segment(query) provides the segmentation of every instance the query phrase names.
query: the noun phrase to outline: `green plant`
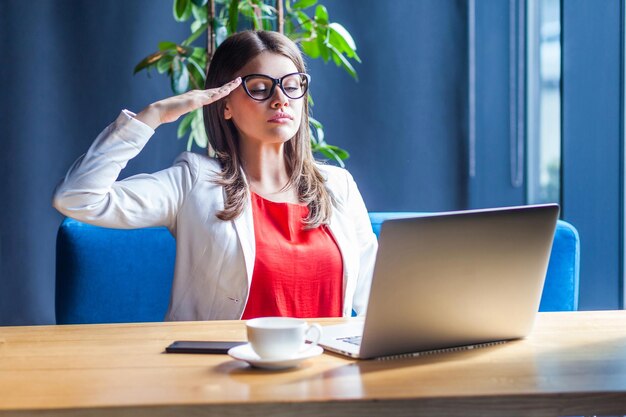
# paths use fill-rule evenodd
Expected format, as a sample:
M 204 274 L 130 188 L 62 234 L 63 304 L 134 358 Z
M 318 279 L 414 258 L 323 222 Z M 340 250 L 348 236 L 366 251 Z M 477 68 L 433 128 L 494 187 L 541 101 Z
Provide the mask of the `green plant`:
M 356 45 L 351 35 L 341 24 L 330 21 L 327 8 L 316 0 L 197 0 L 173 0 L 173 14 L 176 21 L 183 22 L 193 18 L 190 25 L 191 35 L 180 43 L 165 41 L 158 43 L 158 51 L 147 56 L 136 65 L 134 73 L 155 68 L 159 74 L 166 74 L 170 78 L 172 91 L 178 95 L 192 89 L 203 88 L 206 70 L 216 47 L 229 35 L 240 30 L 253 29 L 275 30 L 285 34 L 300 46 L 305 55 L 315 59 L 320 58 L 327 62 L 332 61 L 357 81 L 357 73 L 352 62 L 361 62 L 356 52 Z M 178 123 L 178 138 L 188 135 L 187 146 L 190 150 L 194 143 L 201 148 L 206 148 L 208 144 L 200 109 L 188 114 Z M 313 151 L 318 152 L 343 166 L 343 160 L 349 157 L 348 152 L 326 141 L 322 124 L 310 117 L 311 142 Z M 196 46 L 203 34 L 207 47 Z M 309 94 L 309 104 L 313 107 L 313 101 Z

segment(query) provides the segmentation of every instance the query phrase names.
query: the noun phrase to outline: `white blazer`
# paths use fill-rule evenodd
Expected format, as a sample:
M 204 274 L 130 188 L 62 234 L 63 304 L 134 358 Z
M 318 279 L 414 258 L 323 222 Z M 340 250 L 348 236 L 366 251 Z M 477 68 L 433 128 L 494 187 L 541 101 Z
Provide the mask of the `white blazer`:
M 120 171 L 140 152 L 154 132 L 150 127 L 135 119 L 133 114 L 125 109 L 115 121 L 101 132 L 87 152 L 74 163 L 54 193 L 53 206 L 63 214 L 83 222 L 113 228 L 136 228 L 154 226 L 166 226 L 176 239 L 176 263 L 171 298 L 166 320 L 199 320 L 240 319 L 246 306 L 255 262 L 255 238 L 250 200 L 241 215 L 233 221 L 220 221 L 215 214 L 224 207 L 224 189 L 213 181 L 220 175 L 220 165 L 215 159 L 187 151 L 179 156 L 172 167 L 152 174 L 139 174 L 117 182 Z M 343 316 L 350 316 L 353 309 L 360 315 L 364 315 L 369 293 L 377 245 L 365 205 L 352 177 L 346 170 L 334 166 L 318 165 L 326 180 L 326 186 L 334 199 L 329 227 L 339 247 L 343 262 Z

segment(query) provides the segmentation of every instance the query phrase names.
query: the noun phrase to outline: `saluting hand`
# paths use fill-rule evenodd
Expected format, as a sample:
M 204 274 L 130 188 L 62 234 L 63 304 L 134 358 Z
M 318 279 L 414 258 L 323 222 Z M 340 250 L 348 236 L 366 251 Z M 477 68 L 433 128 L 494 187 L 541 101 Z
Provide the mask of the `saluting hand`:
M 175 96 L 164 99 L 151 104 L 139 113 L 136 118 L 155 130 L 160 124 L 174 122 L 181 116 L 205 105 L 210 104 L 226 96 L 241 84 L 241 78 L 238 78 L 218 88 L 214 88 L 205 90 L 192 90 L 180 95 Z

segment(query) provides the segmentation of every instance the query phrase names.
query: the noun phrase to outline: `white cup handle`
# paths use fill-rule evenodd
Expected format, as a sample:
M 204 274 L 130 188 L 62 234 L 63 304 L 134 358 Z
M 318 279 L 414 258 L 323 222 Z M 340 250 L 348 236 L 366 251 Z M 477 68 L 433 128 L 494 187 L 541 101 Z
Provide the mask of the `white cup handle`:
M 322 334 L 322 327 L 318 324 L 314 323 L 309 325 L 305 333 L 306 339 L 311 342 L 307 348 L 303 350 L 303 352 L 308 350 L 316 346 L 321 338 Z M 311 337 L 310 333 L 314 333 L 314 337 Z

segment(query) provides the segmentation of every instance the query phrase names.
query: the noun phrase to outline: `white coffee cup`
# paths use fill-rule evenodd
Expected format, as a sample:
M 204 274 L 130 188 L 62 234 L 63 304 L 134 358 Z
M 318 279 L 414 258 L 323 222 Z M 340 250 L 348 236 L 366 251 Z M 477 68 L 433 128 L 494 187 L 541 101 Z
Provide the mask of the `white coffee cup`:
M 314 324 L 309 325 L 305 320 L 295 318 L 283 317 L 262 317 L 246 321 L 247 335 L 249 343 L 256 354 L 262 359 L 287 359 L 295 357 L 299 354 L 304 352 L 317 344 L 322 334 L 322 329 L 320 325 Z M 307 346 L 305 340 L 309 340 L 311 344 Z

